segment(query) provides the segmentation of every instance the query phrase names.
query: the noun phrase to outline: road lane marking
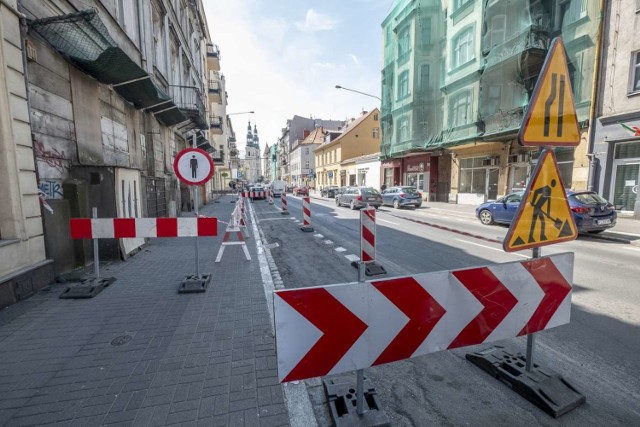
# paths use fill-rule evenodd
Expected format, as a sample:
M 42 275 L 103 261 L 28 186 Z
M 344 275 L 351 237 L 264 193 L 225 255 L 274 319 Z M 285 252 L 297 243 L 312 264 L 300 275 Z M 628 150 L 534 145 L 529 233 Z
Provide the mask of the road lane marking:
M 477 246 L 488 249 L 505 253 L 505 254 L 518 256 L 529 259 L 531 257 L 517 253 L 510 253 L 504 252 L 504 250 L 500 248 L 496 248 L 476 243 L 465 240 L 459 239 L 454 239 L 457 241 Z
M 342 247 L 339 247 L 335 248 L 335 251 L 338 252 L 345 252 L 346 250 L 346 249 Z
M 323 235 L 318 233 L 319 234 L 314 234 L 314 237 L 318 238 L 322 238 L 324 237 Z
M 327 245 L 333 244 L 333 241 L 329 240 L 326 240 L 322 242 Z
M 355 262 L 360 261 L 360 259 L 357 255 L 351 254 L 347 255 L 345 255 L 345 259 L 346 258 L 351 262 Z
M 395 225 L 399 225 L 399 224 L 394 222 L 382 219 L 378 217 L 376 220 L 380 222 L 384 222 L 389 223 Z

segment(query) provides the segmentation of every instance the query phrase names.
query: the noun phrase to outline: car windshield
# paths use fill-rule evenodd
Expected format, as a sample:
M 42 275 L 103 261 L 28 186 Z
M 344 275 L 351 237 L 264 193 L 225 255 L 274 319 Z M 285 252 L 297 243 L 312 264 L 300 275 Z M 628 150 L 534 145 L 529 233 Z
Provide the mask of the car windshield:
M 400 190 L 401 192 L 409 194 L 417 194 L 419 193 L 417 189 L 413 187 L 401 187 Z
M 579 202 L 583 204 L 593 205 L 600 204 L 604 204 L 608 203 L 606 199 L 595 193 L 588 192 L 590 193 L 580 193 L 574 194 L 570 196 Z
M 367 196 L 374 195 L 378 195 L 379 193 L 376 189 L 372 188 L 362 188 L 361 190 L 363 195 Z

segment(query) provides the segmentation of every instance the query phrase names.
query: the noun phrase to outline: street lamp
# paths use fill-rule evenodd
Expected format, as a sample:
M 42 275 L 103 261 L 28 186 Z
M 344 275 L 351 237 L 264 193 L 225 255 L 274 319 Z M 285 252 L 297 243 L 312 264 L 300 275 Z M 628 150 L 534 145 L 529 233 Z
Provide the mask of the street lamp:
M 252 114 L 255 112 L 253 111 L 244 111 L 246 112 L 241 112 L 227 113 L 227 116 L 233 115 L 246 114 Z
M 341 89 L 354 92 L 357 93 L 367 96 L 375 98 L 382 102 L 381 98 L 375 95 L 370 94 L 366 93 L 356 90 L 348 88 L 338 85 L 336 85 L 335 88 L 337 89 Z

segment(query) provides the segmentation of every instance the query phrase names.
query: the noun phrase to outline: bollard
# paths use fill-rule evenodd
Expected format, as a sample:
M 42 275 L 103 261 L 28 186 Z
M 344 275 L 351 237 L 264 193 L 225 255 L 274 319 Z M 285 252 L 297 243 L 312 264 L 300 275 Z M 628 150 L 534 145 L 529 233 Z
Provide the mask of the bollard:
M 300 227 L 301 230 L 307 232 L 313 232 L 314 230 L 311 224 L 311 216 L 310 201 L 310 197 L 303 197 L 303 226 Z

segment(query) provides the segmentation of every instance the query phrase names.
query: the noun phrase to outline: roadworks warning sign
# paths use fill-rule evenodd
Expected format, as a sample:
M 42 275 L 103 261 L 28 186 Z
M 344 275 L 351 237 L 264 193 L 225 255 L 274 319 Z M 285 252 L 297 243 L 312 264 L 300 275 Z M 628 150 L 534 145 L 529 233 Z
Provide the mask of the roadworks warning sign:
M 507 252 L 512 252 L 577 239 L 577 229 L 566 196 L 565 190 L 559 172 L 553 149 L 545 149 L 542 153 L 532 178 L 522 199 L 515 217 L 503 242 L 503 249 Z

